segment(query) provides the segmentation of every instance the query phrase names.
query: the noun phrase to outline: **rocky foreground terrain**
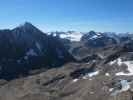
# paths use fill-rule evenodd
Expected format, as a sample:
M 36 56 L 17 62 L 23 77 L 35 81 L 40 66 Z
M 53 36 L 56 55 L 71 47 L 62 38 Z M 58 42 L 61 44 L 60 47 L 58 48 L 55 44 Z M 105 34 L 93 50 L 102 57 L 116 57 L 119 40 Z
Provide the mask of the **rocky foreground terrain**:
M 48 35 L 42 32 L 30 23 L 25 23 L 25 24 L 16 28 L 12 30 L 1 30 L 0 33 L 0 96 L 0 100 L 133 100 L 133 35 L 129 33 L 123 33 L 119 34 L 113 33 L 104 33 L 96 32 L 92 31 L 87 33 L 75 32 L 71 31 L 67 32 L 53 32 Z

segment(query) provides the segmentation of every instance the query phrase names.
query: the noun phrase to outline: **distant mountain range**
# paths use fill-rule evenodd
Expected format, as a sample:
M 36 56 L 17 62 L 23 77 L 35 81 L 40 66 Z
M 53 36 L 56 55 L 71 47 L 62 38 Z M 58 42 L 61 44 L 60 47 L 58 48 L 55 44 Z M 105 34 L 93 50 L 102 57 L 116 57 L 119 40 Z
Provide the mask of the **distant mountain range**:
M 104 33 L 92 31 L 88 32 L 78 32 L 72 31 L 64 32 L 60 32 L 56 31 L 58 32 L 52 32 L 47 34 L 50 34 L 55 37 L 57 36 L 63 39 L 67 39 L 71 41 L 71 42 L 75 42 L 84 41 L 93 42 L 89 44 L 93 45 L 91 46 L 95 45 L 93 46 L 98 47 L 101 45 L 99 44 L 99 45 L 94 43 L 93 41 L 101 41 L 100 42 L 102 47 L 103 46 L 104 46 L 106 45 L 104 41 L 101 40 L 104 40 L 110 42 L 112 42 L 112 44 L 117 43 L 118 43 L 129 40 L 129 39 L 132 40 L 133 38 L 133 33 L 122 33 L 108 32 L 104 32 Z M 99 42 L 95 42 L 97 43 Z
M 45 33 L 40 30 L 30 23 L 26 21 L 26 23 L 15 28 L 10 30 L 0 30 L 0 100 L 18 100 L 74 100 L 88 100 L 88 98 L 91 100 L 128 100 L 132 99 L 133 95 L 133 33 L 119 33 L 104 32 L 104 33 L 92 31 L 84 33 L 85 32 L 77 32 L 73 31 L 63 32 L 53 32 Z
M 129 34 L 129 33 L 125 34 L 107 33 L 103 33 L 91 31 L 87 33 L 71 31 L 65 32 L 58 32 L 44 33 L 27 21 L 26 23 L 15 28 L 11 30 L 0 30 L 0 77 L 9 79 L 14 77 L 18 77 L 18 75 L 24 75 L 29 73 L 29 71 L 40 68 L 49 69 L 49 68 L 58 67 L 67 62 L 76 61 L 82 61 L 82 59 L 88 59 L 90 58 L 85 58 L 89 56 L 87 55 L 93 54 L 91 49 L 98 48 L 108 47 L 114 45 L 121 45 L 126 42 L 131 41 L 133 38 L 133 34 Z

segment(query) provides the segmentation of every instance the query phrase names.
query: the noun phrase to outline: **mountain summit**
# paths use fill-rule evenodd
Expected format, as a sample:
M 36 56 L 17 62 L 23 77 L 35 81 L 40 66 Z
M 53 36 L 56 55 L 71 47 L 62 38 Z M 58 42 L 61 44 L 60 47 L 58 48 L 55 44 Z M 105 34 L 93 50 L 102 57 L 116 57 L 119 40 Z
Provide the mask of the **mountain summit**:
M 14 28 L 15 31 L 15 29 L 18 30 L 19 29 L 25 31 L 34 31 L 32 32 L 37 31 L 41 31 L 39 29 L 34 26 L 34 25 L 29 22 L 25 22 L 25 23 L 18 26 L 19 27 Z

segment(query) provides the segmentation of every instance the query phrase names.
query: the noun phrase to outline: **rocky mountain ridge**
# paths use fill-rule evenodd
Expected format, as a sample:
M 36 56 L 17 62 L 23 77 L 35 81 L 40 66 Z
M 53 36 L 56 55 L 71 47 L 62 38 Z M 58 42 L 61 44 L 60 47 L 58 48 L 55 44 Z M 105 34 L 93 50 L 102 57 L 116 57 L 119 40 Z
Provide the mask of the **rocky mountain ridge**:
M 53 32 L 48 35 L 44 33 L 30 23 L 25 23 L 25 24 L 11 30 L 1 30 L 0 33 L 0 96 L 0 100 L 18 100 L 132 100 L 133 96 L 133 35 L 131 34 L 102 33 L 98 32 L 91 31 L 87 33 L 77 32 L 70 31 L 66 33 L 64 32 Z

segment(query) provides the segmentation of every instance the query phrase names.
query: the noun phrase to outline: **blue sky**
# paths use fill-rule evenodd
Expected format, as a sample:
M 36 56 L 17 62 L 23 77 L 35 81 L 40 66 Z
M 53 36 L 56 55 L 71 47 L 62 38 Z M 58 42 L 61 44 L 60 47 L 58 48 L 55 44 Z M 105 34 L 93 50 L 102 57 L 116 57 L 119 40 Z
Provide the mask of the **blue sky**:
M 88 31 L 92 30 L 99 31 L 104 32 L 102 31 L 121 32 L 133 32 L 133 0 L 0 0 L 0 29 L 7 28 L 12 28 L 26 21 L 28 21 L 32 23 L 39 28 L 44 31 L 56 31 L 54 30 L 63 31 L 71 30 L 80 31 Z

